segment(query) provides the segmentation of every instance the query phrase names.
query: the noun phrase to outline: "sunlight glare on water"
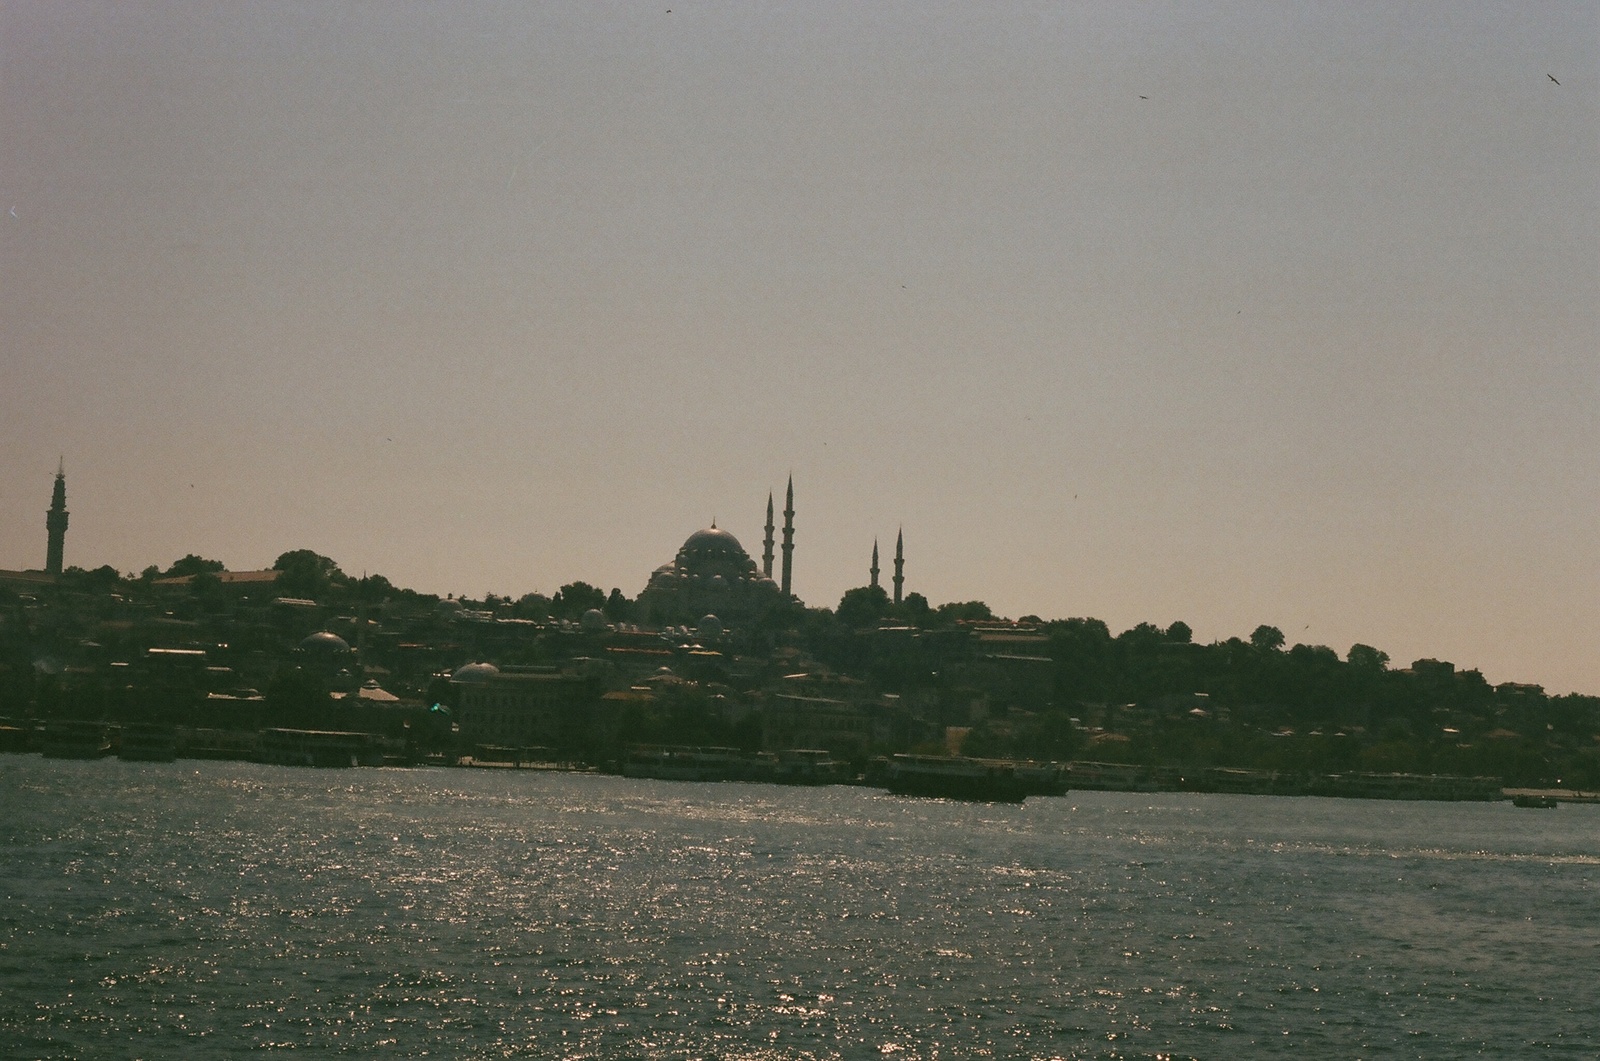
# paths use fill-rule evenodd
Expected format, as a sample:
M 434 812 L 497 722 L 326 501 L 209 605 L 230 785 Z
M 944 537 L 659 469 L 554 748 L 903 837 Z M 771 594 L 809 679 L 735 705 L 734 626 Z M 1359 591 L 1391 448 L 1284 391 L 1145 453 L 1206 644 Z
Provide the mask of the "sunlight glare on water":
M 1600 1034 L 1599 806 L 1530 813 L 1502 804 L 1431 804 L 1220 796 L 1077 793 L 1015 807 L 896 799 L 870 789 L 681 784 L 519 771 L 303 770 L 232 763 L 79 763 L 1 756 L 0 1055 L 79 1059 L 200 1053 L 227 1058 L 274 1048 L 392 1056 L 724 1058 L 1537 1057 L 1594 1057 Z

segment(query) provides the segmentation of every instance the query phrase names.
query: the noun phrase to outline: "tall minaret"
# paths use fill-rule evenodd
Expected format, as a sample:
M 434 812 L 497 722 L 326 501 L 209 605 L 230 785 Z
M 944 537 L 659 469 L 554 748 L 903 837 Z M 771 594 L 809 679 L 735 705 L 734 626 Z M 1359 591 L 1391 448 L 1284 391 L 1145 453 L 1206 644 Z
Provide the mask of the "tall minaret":
M 46 573 L 59 576 L 63 572 L 64 539 L 68 524 L 69 515 L 66 509 L 66 499 L 64 475 L 64 463 L 58 463 L 58 471 L 56 475 L 51 506 L 47 513 L 48 544 L 47 548 Z
M 781 590 L 786 599 L 792 595 L 792 556 L 794 547 L 793 542 L 793 518 L 794 514 L 792 474 L 788 478 L 782 548 L 782 573 Z
M 773 496 L 769 490 L 763 557 L 763 577 L 768 579 L 772 577 L 774 554 L 774 533 L 775 533 Z
M 870 587 L 875 589 L 879 587 L 879 576 L 880 572 L 878 543 L 875 538 L 872 553 L 872 560 L 870 570 Z
M 893 578 L 894 589 L 893 596 L 893 603 L 898 606 L 902 601 L 902 592 L 904 579 L 903 570 L 904 561 L 903 554 L 903 528 L 897 534 L 896 556 L 894 561 L 895 571 Z

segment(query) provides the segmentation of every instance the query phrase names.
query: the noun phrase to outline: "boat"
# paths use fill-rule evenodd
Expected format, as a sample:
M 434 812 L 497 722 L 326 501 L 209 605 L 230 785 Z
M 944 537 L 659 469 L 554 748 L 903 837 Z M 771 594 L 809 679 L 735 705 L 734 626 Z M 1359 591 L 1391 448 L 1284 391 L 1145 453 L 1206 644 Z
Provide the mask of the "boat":
M 1069 788 L 1065 767 L 1057 762 L 1043 763 L 1029 761 L 1015 763 L 1013 767 L 1016 776 L 1026 787 L 1028 795 L 1043 796 L 1064 796 Z
M 1554 796 L 1543 794 L 1522 793 L 1513 796 L 1512 800 L 1514 807 L 1536 809 L 1553 809 L 1557 806 L 1559 801 Z
M 258 761 L 271 764 L 320 767 L 382 766 L 383 748 L 381 738 L 376 735 L 362 732 L 331 731 L 273 728 L 261 730 L 257 747 Z
M 960 757 L 896 754 L 889 759 L 882 779 L 889 792 L 899 795 L 987 802 L 1023 802 L 1030 793 L 1030 782 L 1018 776 L 1013 763 Z
M 773 781 L 777 765 L 775 758 L 769 755 L 750 755 L 736 748 L 708 746 L 637 746 L 630 749 L 621 766 L 621 772 L 625 777 L 666 780 L 705 781 Z
M 44 758 L 71 759 L 96 759 L 109 756 L 112 751 L 109 728 L 104 722 L 85 720 L 58 720 L 47 721 L 42 728 L 41 750 Z
M 798 785 L 828 785 L 840 783 L 846 779 L 848 765 L 834 760 L 828 751 L 817 749 L 786 749 L 778 752 L 774 781 L 779 784 Z
M 117 755 L 123 761 L 173 762 L 177 756 L 177 734 L 176 727 L 152 723 L 134 723 L 121 726 Z

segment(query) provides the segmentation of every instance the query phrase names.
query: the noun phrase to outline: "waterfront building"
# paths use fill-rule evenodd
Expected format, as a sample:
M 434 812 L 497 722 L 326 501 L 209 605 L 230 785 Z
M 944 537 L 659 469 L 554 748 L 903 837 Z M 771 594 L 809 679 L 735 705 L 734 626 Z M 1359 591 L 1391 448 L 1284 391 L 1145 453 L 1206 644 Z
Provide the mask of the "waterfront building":
M 463 746 L 481 749 L 518 749 L 560 746 L 563 734 L 576 730 L 599 699 L 600 685 L 590 677 L 550 667 L 495 666 L 487 663 L 470 663 L 455 670 L 450 680 L 457 689 L 458 701 L 455 714 Z

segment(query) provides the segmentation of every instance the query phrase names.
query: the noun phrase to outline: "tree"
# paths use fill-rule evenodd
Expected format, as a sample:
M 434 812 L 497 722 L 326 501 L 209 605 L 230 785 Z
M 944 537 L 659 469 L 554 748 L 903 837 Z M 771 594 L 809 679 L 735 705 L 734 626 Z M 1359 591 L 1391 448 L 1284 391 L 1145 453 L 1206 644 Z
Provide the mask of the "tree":
M 1189 625 L 1181 621 L 1176 621 L 1167 628 L 1165 636 L 1171 642 L 1188 644 L 1192 642 L 1192 630 Z
M 851 589 L 845 592 L 835 613 L 837 620 L 846 627 L 856 629 L 873 626 L 890 608 L 887 594 L 881 586 L 865 586 Z
M 334 584 L 345 582 L 344 575 L 334 561 L 309 549 L 298 549 L 280 555 L 272 567 L 280 573 L 277 583 L 278 592 L 286 597 L 316 600 L 325 595 Z
M 634 602 L 628 599 L 619 589 L 614 587 L 606 599 L 603 610 L 612 622 L 623 622 L 632 620 L 634 613 Z
M 1052 623 L 1049 627 L 1049 654 L 1056 662 L 1055 693 L 1059 701 L 1072 701 L 1101 698 L 1106 694 L 1112 675 L 1112 651 L 1113 641 L 1106 624 L 1100 619 L 1078 617 Z
M 918 626 L 926 625 L 932 612 L 929 602 L 925 596 L 917 592 L 911 592 L 904 597 L 898 609 L 898 616 Z
M 380 602 L 395 594 L 397 590 L 388 579 L 380 574 L 375 574 L 370 576 L 363 576 L 360 582 L 360 590 L 362 598 L 369 602 Z
M 1346 659 L 1350 666 L 1364 672 L 1375 672 L 1384 670 L 1390 659 L 1387 653 L 1368 645 L 1356 643 L 1349 649 Z
M 189 554 L 179 560 L 174 562 L 162 576 L 168 578 L 187 577 L 209 572 L 220 572 L 225 570 L 225 565 L 220 561 L 203 558 L 195 554 Z
M 993 613 L 986 603 L 977 600 L 964 602 L 951 602 L 939 605 L 935 613 L 942 622 L 951 623 L 959 621 L 981 621 L 993 619 Z
M 1142 622 L 1118 635 L 1116 640 L 1120 644 L 1134 651 L 1148 653 L 1165 641 L 1165 633 L 1153 624 L 1146 622 Z
M 1285 637 L 1281 630 L 1275 627 L 1263 624 L 1257 627 L 1251 634 L 1250 642 L 1255 649 L 1262 651 L 1275 651 L 1281 649 L 1285 643 Z
M 215 610 L 225 602 L 226 598 L 220 579 L 216 573 L 209 571 L 203 571 L 194 575 L 189 585 L 189 594 L 208 609 Z
M 86 592 L 97 594 L 109 593 L 117 589 L 121 581 L 121 577 L 118 571 L 110 565 L 104 565 L 93 570 L 85 570 L 79 567 L 68 567 L 64 573 L 63 580 Z
M 580 617 L 590 609 L 603 609 L 606 602 L 606 594 L 598 588 L 581 581 L 576 581 L 561 587 L 552 602 L 553 611 L 558 617 L 575 619 Z

